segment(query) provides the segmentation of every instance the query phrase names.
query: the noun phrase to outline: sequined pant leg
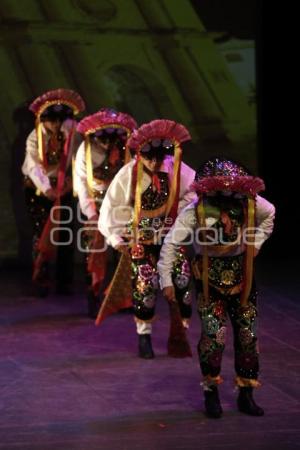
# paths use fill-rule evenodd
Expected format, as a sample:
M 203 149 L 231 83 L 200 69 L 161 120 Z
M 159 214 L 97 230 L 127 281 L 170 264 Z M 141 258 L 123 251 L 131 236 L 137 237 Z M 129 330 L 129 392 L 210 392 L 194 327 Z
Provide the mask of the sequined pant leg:
M 150 320 L 154 317 L 156 299 L 158 288 L 157 260 L 158 256 L 157 248 L 154 246 L 145 246 L 145 253 L 143 258 L 139 259 L 132 259 L 132 277 L 133 299 L 133 304 L 135 316 L 139 319 L 144 320 Z
M 228 313 L 232 323 L 234 338 L 235 364 L 235 369 L 238 376 L 247 379 L 257 379 L 259 368 L 259 362 L 257 344 L 257 336 L 256 332 L 257 314 L 256 302 L 257 298 L 257 293 L 254 287 L 250 295 L 248 304 L 245 308 L 240 306 L 240 296 L 233 296 L 228 302 Z
M 208 376 L 215 377 L 219 375 L 221 370 L 222 355 L 225 347 L 226 331 L 226 322 L 227 318 L 226 309 L 226 303 L 223 297 L 215 291 L 211 290 L 210 295 L 210 302 L 207 306 L 204 302 L 202 287 L 202 283 L 200 281 L 196 281 L 198 311 L 201 323 L 201 336 L 197 347 L 198 351 L 200 365 L 203 376 Z
M 175 289 L 176 298 L 178 302 L 182 318 L 190 318 L 192 314 L 192 299 L 190 286 L 191 278 L 191 271 L 190 264 L 186 256 L 185 248 L 181 248 L 177 253 L 173 268 L 172 278 Z

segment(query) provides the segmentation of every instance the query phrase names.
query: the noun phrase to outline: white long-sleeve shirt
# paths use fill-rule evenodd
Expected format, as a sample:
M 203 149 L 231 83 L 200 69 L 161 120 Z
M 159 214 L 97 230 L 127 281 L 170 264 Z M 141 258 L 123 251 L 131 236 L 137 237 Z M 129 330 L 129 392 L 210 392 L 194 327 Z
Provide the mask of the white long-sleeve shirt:
M 104 198 L 100 211 L 100 215 L 98 225 L 100 232 L 106 237 L 108 244 L 114 247 L 123 242 L 122 236 L 124 233 L 124 228 L 132 217 L 133 210 L 132 189 L 132 184 L 133 168 L 135 164 L 135 160 L 129 161 L 129 163 L 122 167 L 113 180 L 108 189 Z M 180 211 L 196 197 L 195 193 L 189 191 L 189 188 L 195 177 L 195 171 L 184 163 L 181 163 L 181 173 L 178 211 Z M 172 181 L 174 169 L 174 158 L 168 155 L 165 159 L 159 171 L 169 173 L 169 180 Z M 142 181 L 142 193 L 148 188 L 152 181 L 151 177 L 144 171 Z
M 29 177 L 37 188 L 39 190 L 44 193 L 51 188 L 50 177 L 54 177 L 58 175 L 59 165 L 58 167 L 50 166 L 46 169 L 43 164 L 40 158 L 38 148 L 38 142 L 36 130 L 34 129 L 29 135 L 26 142 L 26 153 L 24 162 L 22 166 L 22 170 L 23 174 Z M 70 145 L 70 149 L 68 155 L 66 168 L 71 164 L 72 156 L 76 151 L 80 141 L 80 136 L 78 133 L 74 132 Z M 77 122 L 71 119 L 67 119 L 62 123 L 61 130 L 66 140 L 73 126 L 76 127 Z M 45 145 L 47 145 L 51 136 L 42 124 L 42 132 Z
M 95 202 L 88 189 L 86 161 L 85 146 L 84 142 L 82 142 L 78 149 L 75 160 L 74 187 L 78 195 L 79 200 L 80 208 L 83 214 L 86 215 L 88 219 L 91 219 L 94 215 L 98 213 Z M 98 148 L 91 144 L 91 149 L 92 163 L 93 167 L 99 167 L 103 162 L 107 153 Z M 107 185 L 97 182 L 93 179 L 92 189 L 99 192 L 107 190 Z
M 193 245 L 196 254 L 203 255 L 203 247 L 201 244 L 201 236 L 198 236 L 197 231 L 199 227 L 196 216 L 196 206 L 197 202 L 193 202 L 185 208 L 177 218 L 173 226 L 165 238 L 160 254 L 160 257 L 157 265 L 160 277 L 160 285 L 162 289 L 168 286 L 172 286 L 172 275 L 173 265 L 178 247 L 184 243 Z M 256 229 L 254 239 L 254 246 L 258 251 L 271 234 L 273 230 L 275 214 L 275 208 L 272 204 L 262 197 L 257 194 L 255 211 L 256 217 Z M 243 241 L 243 235 L 242 233 L 237 245 L 232 245 L 232 251 L 229 246 L 229 251 L 225 256 L 235 256 L 243 253 L 245 249 L 245 245 Z M 214 217 L 207 216 L 205 219 L 207 228 L 211 228 L 218 220 Z M 207 245 L 208 252 L 208 256 L 215 257 L 220 256 L 213 246 Z

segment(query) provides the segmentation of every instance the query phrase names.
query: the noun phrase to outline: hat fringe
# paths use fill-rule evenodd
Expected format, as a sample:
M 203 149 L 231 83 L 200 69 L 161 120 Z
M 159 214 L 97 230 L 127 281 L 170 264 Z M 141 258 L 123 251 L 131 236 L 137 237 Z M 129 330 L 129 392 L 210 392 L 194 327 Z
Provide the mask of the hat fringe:
M 159 120 L 154 120 L 146 124 L 142 125 L 139 129 L 134 132 L 128 142 L 128 146 L 133 149 L 139 151 L 142 146 L 147 142 L 153 139 L 158 139 L 158 138 L 171 140 L 173 143 L 178 144 L 191 139 L 190 133 L 184 125 L 175 122 L 170 120 L 164 119 L 157 119 Z
M 113 112 L 108 109 L 106 110 L 102 110 L 95 113 L 86 117 L 79 122 L 77 126 L 77 131 L 85 135 L 91 134 L 100 129 L 109 127 L 116 128 L 123 128 L 129 135 L 137 126 L 136 121 L 128 114 L 120 112 Z
M 52 105 L 57 104 L 65 104 L 72 108 L 75 114 L 84 111 L 85 107 L 85 103 L 79 94 L 74 91 L 68 89 L 64 89 L 60 88 L 60 89 L 48 91 L 40 96 L 32 102 L 29 108 L 35 115 L 39 117 L 43 112 L 47 108 Z
M 198 181 L 194 182 L 191 186 L 191 190 L 192 190 L 199 194 L 202 193 L 206 193 L 216 191 L 230 191 L 246 195 L 255 196 L 259 192 L 265 190 L 265 186 L 264 182 L 261 178 L 252 176 L 238 176 L 234 177 L 226 176 L 212 176 L 210 177 L 204 177 Z

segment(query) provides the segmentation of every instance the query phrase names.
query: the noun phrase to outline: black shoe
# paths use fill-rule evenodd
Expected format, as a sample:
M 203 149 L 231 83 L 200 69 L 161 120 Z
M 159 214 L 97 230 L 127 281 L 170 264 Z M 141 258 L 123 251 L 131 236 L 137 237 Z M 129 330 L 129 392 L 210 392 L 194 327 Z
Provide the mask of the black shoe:
M 253 388 L 251 387 L 241 387 L 239 393 L 238 400 L 237 398 L 237 403 L 239 411 L 249 415 L 256 416 L 263 416 L 264 414 L 264 410 L 257 405 L 254 400 L 252 396 Z
M 154 353 L 152 347 L 151 339 L 151 335 L 149 334 L 146 334 L 142 335 L 138 335 L 139 339 L 139 357 L 146 359 L 153 359 L 154 357 Z
M 213 385 L 209 387 L 209 390 L 205 390 L 204 392 L 205 400 L 205 407 L 207 416 L 211 418 L 220 418 L 222 415 L 223 411 L 221 405 L 217 386 Z
M 100 304 L 101 304 L 99 299 L 98 296 L 97 297 L 91 289 L 90 291 L 88 291 L 87 299 L 88 301 L 88 316 L 93 319 L 97 318 L 98 313 L 100 308 Z

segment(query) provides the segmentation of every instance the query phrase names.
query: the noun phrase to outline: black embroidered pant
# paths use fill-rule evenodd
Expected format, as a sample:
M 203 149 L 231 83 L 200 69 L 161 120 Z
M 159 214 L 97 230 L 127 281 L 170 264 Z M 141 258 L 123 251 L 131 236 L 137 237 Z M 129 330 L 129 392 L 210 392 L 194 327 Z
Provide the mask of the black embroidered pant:
M 138 259 L 132 259 L 132 277 L 133 299 L 134 311 L 137 318 L 143 320 L 150 320 L 154 317 L 156 299 L 159 286 L 158 281 L 157 263 L 161 246 L 157 245 L 144 245 L 144 255 Z M 189 290 L 191 275 L 190 266 L 184 253 L 184 249 L 177 254 L 173 269 L 173 280 L 176 294 L 176 298 L 179 304 L 181 314 L 183 318 L 188 318 L 192 315 L 191 300 L 191 294 Z
M 57 239 L 58 244 L 62 244 L 66 243 L 68 245 L 57 245 L 56 272 L 56 280 L 58 285 L 62 286 L 70 284 L 73 280 L 73 262 L 74 248 L 73 229 L 74 217 L 73 198 L 72 193 L 68 193 L 61 198 L 61 210 L 60 223 L 56 226 L 60 228 Z M 43 195 L 36 195 L 35 189 L 28 187 L 25 190 L 25 196 L 28 212 L 31 220 L 33 232 L 33 245 L 32 249 L 34 262 L 38 254 L 38 250 L 37 246 L 45 225 L 48 219 L 53 202 Z M 44 261 L 37 280 L 37 284 L 49 286 L 49 264 Z
M 198 311 L 201 319 L 202 331 L 200 340 L 198 346 L 198 351 L 201 370 L 204 377 L 218 377 L 221 370 L 222 355 L 225 347 L 227 320 L 228 315 L 231 322 L 233 331 L 234 343 L 235 370 L 238 377 L 250 380 L 256 380 L 258 375 L 259 367 L 257 344 L 256 326 L 257 320 L 257 310 L 256 305 L 257 293 L 254 285 L 252 288 L 247 306 L 243 307 L 240 306 L 240 294 L 234 295 L 226 295 L 222 294 L 212 287 L 209 288 L 209 305 L 205 304 L 203 296 L 202 283 L 200 280 L 196 280 L 196 286 L 198 306 Z

